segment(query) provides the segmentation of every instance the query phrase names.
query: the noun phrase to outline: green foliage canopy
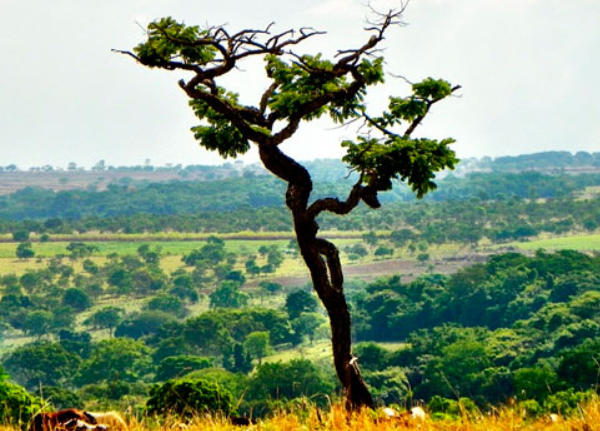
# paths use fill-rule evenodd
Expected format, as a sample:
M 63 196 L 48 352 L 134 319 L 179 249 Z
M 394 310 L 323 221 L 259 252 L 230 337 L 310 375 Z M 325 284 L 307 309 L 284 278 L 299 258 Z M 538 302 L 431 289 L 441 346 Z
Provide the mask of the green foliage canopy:
M 163 415 L 172 414 L 184 417 L 193 417 L 206 412 L 214 413 L 219 412 L 229 414 L 233 409 L 233 400 L 232 396 L 229 392 L 218 385 L 201 379 L 177 379 L 165 382 L 163 385 L 155 387 L 150 391 L 150 397 L 146 403 L 146 407 L 149 414 L 156 414 Z

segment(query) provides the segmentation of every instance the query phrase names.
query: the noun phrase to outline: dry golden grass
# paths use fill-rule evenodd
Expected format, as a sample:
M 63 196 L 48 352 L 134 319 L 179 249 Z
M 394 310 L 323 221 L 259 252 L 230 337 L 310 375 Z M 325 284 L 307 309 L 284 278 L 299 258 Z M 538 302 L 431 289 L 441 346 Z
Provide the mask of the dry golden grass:
M 552 422 L 549 416 L 535 420 L 526 417 L 517 409 L 503 409 L 493 414 L 470 418 L 466 416 L 457 420 L 432 420 L 428 418 L 423 421 L 415 419 L 389 419 L 380 414 L 370 411 L 349 414 L 338 404 L 329 411 L 321 411 L 313 408 L 308 410 L 300 408 L 293 412 L 282 412 L 248 427 L 234 426 L 223 417 L 215 416 L 199 417 L 192 421 L 184 431 L 222 431 L 246 429 L 261 431 L 384 431 L 398 430 L 433 431 L 600 431 L 600 403 L 596 400 L 580 410 L 573 417 L 567 418 L 559 417 L 557 422 Z M 133 421 L 129 431 L 146 431 L 150 429 L 164 431 L 181 430 L 176 421 L 168 421 L 160 425 Z
M 249 429 L 259 431 L 382 431 L 403 430 L 426 431 L 600 431 L 600 401 L 595 399 L 568 418 L 560 417 L 554 422 L 547 416 L 536 419 L 528 418 L 520 408 L 504 408 L 488 414 L 472 415 L 453 420 L 411 419 L 388 418 L 381 413 L 366 410 L 356 413 L 347 413 L 341 405 L 337 404 L 331 410 L 325 411 L 299 405 L 293 412 L 281 412 L 250 426 L 233 426 L 224 416 L 199 416 L 184 425 L 176 417 L 159 422 L 152 419 L 137 420 L 133 418 L 129 420 L 129 431 L 228 431 Z M 0 431 L 19 431 L 14 428 L 0 426 Z

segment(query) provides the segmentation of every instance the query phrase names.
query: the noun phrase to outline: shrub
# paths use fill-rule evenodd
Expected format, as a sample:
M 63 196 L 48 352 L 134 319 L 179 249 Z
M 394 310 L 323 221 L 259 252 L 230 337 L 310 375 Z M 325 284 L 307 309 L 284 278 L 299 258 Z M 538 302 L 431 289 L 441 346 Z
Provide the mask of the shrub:
M 12 424 L 18 426 L 22 426 L 28 423 L 32 416 L 41 410 L 41 404 L 40 400 L 32 396 L 22 387 L 7 381 L 7 376 L 0 367 L 0 424 Z
M 27 230 L 20 230 L 13 232 L 12 236 L 14 241 L 19 242 L 24 242 L 29 240 L 30 236 L 30 232 Z
M 289 362 L 266 363 L 258 366 L 256 371 L 250 379 L 248 392 L 246 398 L 255 415 L 260 416 L 265 414 L 276 406 L 273 401 L 281 402 L 280 406 L 288 405 L 288 401 L 298 398 L 302 399 L 307 398 L 323 408 L 329 401 L 328 397 L 333 393 L 335 388 L 330 376 L 325 374 L 311 362 L 305 359 L 295 359 Z
M 533 399 L 527 399 L 519 402 L 519 406 L 522 411 L 524 416 L 529 417 L 538 417 L 545 412 L 537 401 Z
M 575 391 L 572 387 L 567 390 L 554 393 L 556 394 L 549 395 L 544 404 L 544 408 L 548 411 L 554 413 L 558 413 L 562 415 L 569 415 L 576 409 L 588 403 L 593 397 L 592 392 L 581 392 Z
M 162 385 L 153 387 L 150 392 L 150 397 L 146 404 L 148 414 L 156 414 L 161 415 L 170 414 L 174 414 L 186 417 L 194 416 L 201 413 L 208 412 L 221 412 L 228 414 L 232 411 L 233 398 L 230 393 L 215 383 L 211 383 L 201 379 L 177 379 L 168 381 Z
M 49 386 L 44 388 L 43 395 L 44 400 L 53 406 L 55 410 L 70 408 L 83 408 L 83 402 L 77 393 L 65 388 Z
M 210 358 L 194 356 L 173 356 L 163 359 L 158 367 L 156 374 L 156 381 L 163 381 L 184 375 L 196 370 L 212 367 L 213 363 Z
M 464 397 L 460 398 L 458 401 L 446 398 L 436 395 L 434 395 L 427 405 L 427 409 L 431 412 L 433 418 L 442 419 L 458 418 L 465 415 L 470 416 L 476 415 L 479 411 L 475 403 L 471 399 Z
M 63 305 L 68 306 L 80 312 L 86 310 L 92 306 L 92 300 L 86 292 L 81 289 L 77 288 L 70 288 L 65 291 L 62 300 Z
M 405 404 L 406 399 L 410 397 L 410 384 L 404 371 L 398 367 L 391 367 L 384 370 L 371 372 L 365 370 L 365 377 L 369 383 L 373 397 L 384 405 L 389 405 L 395 403 L 400 405 Z

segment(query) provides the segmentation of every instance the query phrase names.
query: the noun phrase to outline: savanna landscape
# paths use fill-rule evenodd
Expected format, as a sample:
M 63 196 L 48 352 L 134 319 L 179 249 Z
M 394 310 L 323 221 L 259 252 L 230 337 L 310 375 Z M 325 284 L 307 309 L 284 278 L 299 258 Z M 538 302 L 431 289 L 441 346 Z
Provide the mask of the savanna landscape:
M 329 324 L 312 289 L 275 182 L 258 198 L 241 185 L 274 181 L 264 173 L 245 174 L 241 169 L 219 167 L 229 172 L 227 180 L 214 179 L 215 184 L 191 181 L 137 183 L 99 190 L 55 191 L 43 188 L 26 188 L 3 197 L 0 251 L 2 338 L 5 397 L 20 389 L 28 397 L 31 408 L 79 408 L 123 411 L 132 427 L 161 426 L 146 418 L 147 400 L 170 381 L 207 381 L 229 396 L 230 404 L 207 423 L 199 409 L 191 422 L 201 429 L 228 429 L 230 414 L 254 418 L 265 428 L 331 427 L 380 429 L 417 426 L 417 421 L 389 419 L 378 410 L 341 421 L 341 394 L 332 365 Z M 347 219 L 323 218 L 324 233 L 338 245 L 346 276 L 345 290 L 352 308 L 355 352 L 378 407 L 392 406 L 399 412 L 418 404 L 428 412 L 427 429 L 502 429 L 509 417 L 514 429 L 593 427 L 598 413 L 596 393 L 598 312 L 597 284 L 600 174 L 546 174 L 528 171 L 505 173 L 491 165 L 492 172 L 449 175 L 438 181 L 439 196 L 416 201 L 405 195 L 385 195 L 386 207 L 375 213 L 361 208 Z M 165 192 L 176 214 L 140 212 L 117 201 L 145 202 L 145 193 L 160 197 Z M 314 164 L 316 187 L 346 193 L 343 184 L 328 182 L 325 174 L 338 164 L 325 160 Z M 181 209 L 198 187 L 202 189 L 202 216 Z M 241 209 L 219 209 L 219 196 L 228 189 Z M 577 163 L 577 156 L 550 153 L 536 155 L 542 165 L 547 158 Z M 239 228 L 220 231 L 213 217 L 230 222 Z M 98 208 L 121 208 L 122 214 L 100 217 Z M 90 214 L 68 218 L 82 200 Z M 19 245 L 27 243 L 31 255 L 17 256 Z M 10 215 L 29 208 L 37 214 Z M 26 205 L 35 192 L 38 206 Z M 560 422 L 550 423 L 551 414 L 560 415 Z
M 427 133 L 431 120 L 445 104 L 462 100 L 463 85 L 432 76 L 412 82 L 388 68 L 387 38 L 404 23 L 407 1 L 390 10 L 367 5 L 368 18 L 359 41 L 324 55 L 311 43 L 325 34 L 310 27 L 277 31 L 273 25 L 232 29 L 229 24 L 195 26 L 168 16 L 142 24 L 142 40 L 130 49 L 112 49 L 112 54 L 147 73 L 166 73 L 180 89 L 198 123 L 190 129 L 200 147 L 227 160 L 220 164 L 183 164 L 114 166 L 100 160 L 87 170 L 71 161 L 65 169 L 47 164 L 23 169 L 8 159 L 0 168 L 0 431 L 105 431 L 262 429 L 267 430 L 600 430 L 600 152 L 543 150 L 510 156 L 458 158 L 452 138 Z M 325 122 L 344 131 L 339 158 L 304 158 L 289 149 L 302 141 L 302 126 Z M 240 75 L 249 69 L 261 71 L 260 79 L 240 90 Z M 405 95 L 397 95 L 390 81 L 404 83 Z M 257 163 L 238 160 L 254 152 Z M 385 85 L 386 102 L 382 104 L 378 90 Z

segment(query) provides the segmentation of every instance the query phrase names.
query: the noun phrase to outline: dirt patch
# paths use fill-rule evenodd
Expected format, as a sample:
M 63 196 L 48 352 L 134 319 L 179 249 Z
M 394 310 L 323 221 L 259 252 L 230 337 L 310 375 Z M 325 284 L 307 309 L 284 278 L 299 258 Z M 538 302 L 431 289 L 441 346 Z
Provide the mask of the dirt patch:
M 385 260 L 363 264 L 351 265 L 344 266 L 344 274 L 347 279 L 359 279 L 371 281 L 381 277 L 396 275 L 401 275 L 403 281 L 408 282 L 425 273 L 450 274 L 457 272 L 460 268 L 487 261 L 489 254 L 485 253 L 472 253 L 460 256 L 456 256 L 429 261 L 425 263 L 417 262 L 413 260 L 395 259 Z M 278 277 L 269 280 L 278 283 L 285 287 L 301 286 L 310 282 L 308 270 L 305 275 Z

